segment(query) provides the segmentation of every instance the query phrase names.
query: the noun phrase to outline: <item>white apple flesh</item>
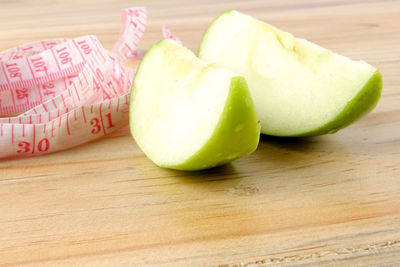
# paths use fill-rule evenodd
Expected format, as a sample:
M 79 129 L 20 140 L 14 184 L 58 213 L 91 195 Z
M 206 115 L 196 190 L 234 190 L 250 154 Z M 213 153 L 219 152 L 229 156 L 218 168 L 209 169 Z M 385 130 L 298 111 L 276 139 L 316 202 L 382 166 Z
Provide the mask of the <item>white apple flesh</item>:
M 257 114 L 261 121 L 261 133 L 278 136 L 305 136 L 332 133 L 348 125 L 372 109 L 377 103 L 380 96 L 382 84 L 381 76 L 377 69 L 363 61 L 354 61 L 330 51 L 306 40 L 294 37 L 290 34 L 239 12 L 231 10 L 220 15 L 209 27 L 203 37 L 199 50 L 199 57 L 208 62 L 214 62 L 223 67 L 229 68 L 246 78 L 256 107 Z
M 132 88 L 130 111 L 130 127 L 132 135 L 143 152 L 156 164 L 163 167 L 184 170 L 197 170 L 209 168 L 223 164 L 248 154 L 255 150 L 258 144 L 260 127 L 253 103 L 245 80 L 232 71 L 227 69 L 204 63 L 189 50 L 170 40 L 166 39 L 157 43 L 150 48 L 139 65 Z

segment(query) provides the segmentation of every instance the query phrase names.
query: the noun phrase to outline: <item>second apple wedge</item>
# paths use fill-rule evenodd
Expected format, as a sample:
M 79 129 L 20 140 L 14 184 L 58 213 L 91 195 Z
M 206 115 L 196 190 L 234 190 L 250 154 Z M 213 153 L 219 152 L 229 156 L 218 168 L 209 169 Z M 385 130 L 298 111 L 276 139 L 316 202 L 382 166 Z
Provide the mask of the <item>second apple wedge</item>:
M 199 50 L 199 58 L 209 62 L 214 62 L 223 67 L 229 68 L 246 78 L 255 104 L 258 116 L 261 121 L 261 133 L 278 136 L 309 136 L 335 132 L 351 123 L 374 108 L 380 96 L 382 84 L 381 75 L 377 69 L 363 61 L 354 61 L 301 38 L 296 38 L 292 35 L 263 22 L 234 10 L 230 10 L 220 15 L 209 27 L 203 37 Z
M 189 50 L 169 39 L 166 39 L 155 44 L 148 50 L 139 66 L 132 86 L 130 106 L 130 127 L 131 133 L 139 147 L 153 162 L 160 166 L 174 169 L 187 170 L 200 170 L 220 165 L 250 153 L 256 149 L 259 139 L 260 127 L 253 103 L 245 79 L 232 71 L 202 62 Z

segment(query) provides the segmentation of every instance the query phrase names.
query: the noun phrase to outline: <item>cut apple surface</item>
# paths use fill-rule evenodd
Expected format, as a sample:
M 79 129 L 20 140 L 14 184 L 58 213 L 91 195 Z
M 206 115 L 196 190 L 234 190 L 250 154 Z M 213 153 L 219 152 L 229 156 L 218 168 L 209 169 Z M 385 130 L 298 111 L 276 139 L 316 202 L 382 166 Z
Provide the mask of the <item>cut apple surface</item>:
M 204 35 L 199 48 L 199 58 L 230 69 L 245 77 L 251 92 L 261 124 L 261 133 L 278 136 L 309 136 L 335 132 L 351 123 L 374 108 L 379 99 L 382 85 L 382 79 L 379 71 L 375 68 L 363 61 L 354 61 L 330 51 L 306 40 L 294 37 L 290 34 L 239 12 L 232 10 L 223 13 L 211 24 Z
M 189 50 L 169 39 L 166 39 L 155 44 L 148 50 L 139 66 L 132 86 L 130 106 L 130 130 L 137 144 L 148 157 L 159 166 L 183 170 L 200 170 L 223 164 L 250 153 L 256 149 L 259 140 L 260 126 L 252 100 L 245 79 L 230 70 L 205 63 L 199 59 Z

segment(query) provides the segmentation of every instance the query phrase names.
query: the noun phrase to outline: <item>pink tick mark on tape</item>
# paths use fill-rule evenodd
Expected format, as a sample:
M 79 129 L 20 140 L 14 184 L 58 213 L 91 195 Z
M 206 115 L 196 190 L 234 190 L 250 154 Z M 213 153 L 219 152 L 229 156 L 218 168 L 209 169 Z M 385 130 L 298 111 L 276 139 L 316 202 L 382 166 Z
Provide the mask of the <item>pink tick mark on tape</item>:
M 23 45 L 0 52 L 0 158 L 39 155 L 66 149 L 88 142 L 110 133 L 128 124 L 129 102 L 129 94 L 135 70 L 127 67 L 122 63 L 124 59 L 139 59 L 144 53 L 137 47 L 146 27 L 146 9 L 142 7 L 123 9 L 122 16 L 122 27 L 119 40 L 111 51 L 106 50 L 95 36 L 83 36 L 71 40 L 59 39 L 40 41 Z M 5 117 L 13 114 L 21 114 L 15 117 Z
M 178 37 L 176 35 L 172 34 L 172 33 L 168 27 L 164 25 L 162 27 L 162 33 L 164 38 L 172 39 L 173 40 L 178 43 L 182 45 L 182 43 Z

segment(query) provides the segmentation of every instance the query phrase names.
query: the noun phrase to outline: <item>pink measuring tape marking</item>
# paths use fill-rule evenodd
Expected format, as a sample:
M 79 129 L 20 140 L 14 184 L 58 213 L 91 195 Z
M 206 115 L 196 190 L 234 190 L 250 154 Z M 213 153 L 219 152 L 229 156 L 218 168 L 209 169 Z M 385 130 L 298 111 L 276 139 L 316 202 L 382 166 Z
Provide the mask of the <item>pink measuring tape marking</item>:
M 172 33 L 168 27 L 164 25 L 162 27 L 162 34 L 164 38 L 168 38 L 173 40 L 178 43 L 182 45 L 182 43 L 178 37 Z
M 19 156 L 30 156 L 53 152 L 73 147 L 108 134 L 128 124 L 129 93 L 135 71 L 125 66 L 122 61 L 128 58 L 132 59 L 141 57 L 142 52 L 138 48 L 138 44 L 144 32 L 146 23 L 146 9 L 142 7 L 123 9 L 122 16 L 122 28 L 119 41 L 115 45 L 111 52 L 103 48 L 96 36 L 83 36 L 71 40 L 59 39 L 42 41 L 30 43 L 0 52 L 0 158 Z M 23 113 L 15 117 L 4 117 L 21 112 Z

